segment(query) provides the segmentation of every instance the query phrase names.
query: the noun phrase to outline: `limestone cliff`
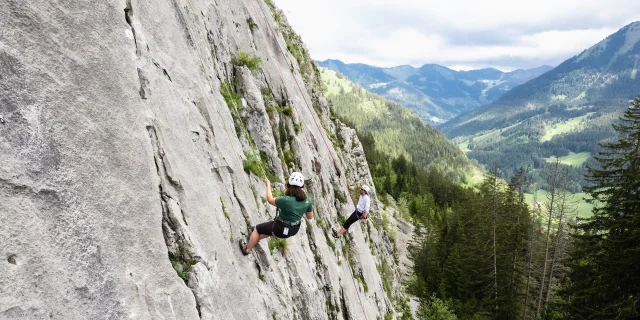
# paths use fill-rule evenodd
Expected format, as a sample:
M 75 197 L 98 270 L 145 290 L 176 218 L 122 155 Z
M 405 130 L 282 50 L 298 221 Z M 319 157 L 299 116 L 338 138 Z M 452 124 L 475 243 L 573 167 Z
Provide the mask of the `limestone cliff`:
M 354 209 L 346 188 L 372 182 L 363 152 L 354 131 L 332 120 L 313 64 L 299 38 L 288 26 L 282 12 L 261 0 L 145 0 L 63 1 L 7 0 L 0 2 L 0 256 L 0 319 L 365 319 L 382 318 L 395 311 L 390 297 L 399 291 L 398 247 L 405 247 L 408 236 L 403 235 L 395 245 L 382 221 L 376 200 L 369 224 L 355 225 L 348 238 L 334 241 L 329 230 Z M 287 250 L 271 249 L 265 239 L 249 257 L 241 256 L 236 240 L 247 236 L 251 226 L 274 218 L 275 209 L 265 204 L 262 173 L 282 182 L 291 171 L 301 171 L 308 179 L 306 188 L 315 205 L 316 218 L 303 224 L 298 235 L 287 240 Z

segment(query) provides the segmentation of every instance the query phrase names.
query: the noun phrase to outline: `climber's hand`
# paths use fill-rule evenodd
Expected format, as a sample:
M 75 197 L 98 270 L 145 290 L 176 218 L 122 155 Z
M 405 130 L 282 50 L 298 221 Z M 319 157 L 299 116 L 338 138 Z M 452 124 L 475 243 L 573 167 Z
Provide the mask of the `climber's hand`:
M 270 185 L 270 182 L 268 178 L 266 177 L 264 177 L 264 181 L 267 186 Z

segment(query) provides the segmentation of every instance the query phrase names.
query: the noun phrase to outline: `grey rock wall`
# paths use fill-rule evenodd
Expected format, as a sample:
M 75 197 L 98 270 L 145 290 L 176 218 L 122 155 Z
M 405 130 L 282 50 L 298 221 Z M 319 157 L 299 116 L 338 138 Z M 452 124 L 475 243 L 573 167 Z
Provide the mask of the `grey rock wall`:
M 261 0 L 225 1 L 179 0 L 65 1 L 7 0 L 0 3 L 0 249 L 0 319 L 310 319 L 381 319 L 393 309 L 376 266 L 383 259 L 393 262 L 388 239 L 375 223 L 355 226 L 348 239 L 333 240 L 329 229 L 337 226 L 337 215 L 347 216 L 354 209 L 345 187 L 372 183 L 362 148 L 353 130 L 334 124 L 317 85 L 302 78 L 297 60 L 288 50 L 284 56 L 278 49 L 287 47 L 269 7 Z M 260 166 L 282 182 L 291 171 L 302 171 L 308 179 L 307 190 L 314 202 L 316 217 L 302 226 L 298 235 L 287 240 L 287 252 L 271 251 L 265 239 L 249 257 L 241 256 L 236 240 L 248 236 L 252 225 L 273 219 L 276 209 L 265 204 L 263 179 L 243 168 L 248 155 L 263 153 Z M 263 64 L 257 73 L 231 62 L 240 50 L 261 58 Z M 240 97 L 239 104 L 229 105 L 221 93 L 224 82 Z M 272 102 L 279 107 L 268 111 Z

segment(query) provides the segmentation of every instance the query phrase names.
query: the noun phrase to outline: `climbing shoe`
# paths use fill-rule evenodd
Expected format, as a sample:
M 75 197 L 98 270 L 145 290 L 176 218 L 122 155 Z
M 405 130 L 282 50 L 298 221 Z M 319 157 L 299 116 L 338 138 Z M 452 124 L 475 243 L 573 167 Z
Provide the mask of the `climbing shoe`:
M 249 254 L 250 253 L 246 252 L 246 242 L 244 240 L 240 239 L 239 242 L 240 249 L 243 255 L 245 256 Z

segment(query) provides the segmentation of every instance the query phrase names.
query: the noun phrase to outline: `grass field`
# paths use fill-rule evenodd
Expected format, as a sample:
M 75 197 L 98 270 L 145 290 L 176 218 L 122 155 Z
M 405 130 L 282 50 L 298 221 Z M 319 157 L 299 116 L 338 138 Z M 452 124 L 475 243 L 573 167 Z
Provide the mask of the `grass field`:
M 577 213 L 579 217 L 586 218 L 592 216 L 593 205 L 586 202 L 585 197 L 590 197 L 584 193 L 576 193 L 572 194 L 573 200 L 577 202 L 576 209 L 577 209 Z M 548 192 L 543 190 L 537 190 L 537 201 L 544 203 L 548 201 L 547 198 Z M 534 202 L 534 194 L 525 194 L 525 197 L 528 203 L 531 204 Z
M 588 106 L 574 106 L 570 107 L 566 109 L 567 111 L 574 110 L 581 110 L 587 107 Z
M 579 95 L 572 99 L 572 101 L 576 101 L 582 99 L 586 96 L 586 92 L 584 91 L 579 94 Z
M 588 160 L 591 155 L 591 153 L 587 152 L 582 152 L 580 153 L 570 153 L 569 155 L 561 157 L 559 159 L 561 163 L 574 166 L 579 166 L 581 165 Z M 545 158 L 546 161 L 551 163 L 555 162 L 556 158 L 557 157 L 548 157 L 550 158 Z
M 349 92 L 353 89 L 348 80 L 338 78 L 337 73 L 334 71 L 321 68 L 321 76 L 326 84 L 326 88 L 329 94 L 338 94 L 342 88 L 345 92 Z
M 468 140 L 464 140 L 466 141 L 457 144 L 457 145 L 462 151 L 462 152 L 466 154 L 467 153 L 470 151 L 471 151 L 468 147 Z
M 554 136 L 559 134 L 571 132 L 573 130 L 578 130 L 584 126 L 583 122 L 591 115 L 595 112 L 590 112 L 580 117 L 572 118 L 563 122 L 550 125 L 545 124 L 545 134 L 540 138 L 540 142 L 550 141 Z
M 521 122 L 502 128 L 485 131 L 473 137 L 473 144 L 477 147 L 481 148 L 502 141 L 506 137 L 502 136 L 502 132 L 508 130 L 517 126 L 521 124 Z M 469 137 L 460 137 L 453 140 L 455 144 L 456 143 L 461 150 L 465 153 L 472 151 L 468 148 L 471 141 Z

